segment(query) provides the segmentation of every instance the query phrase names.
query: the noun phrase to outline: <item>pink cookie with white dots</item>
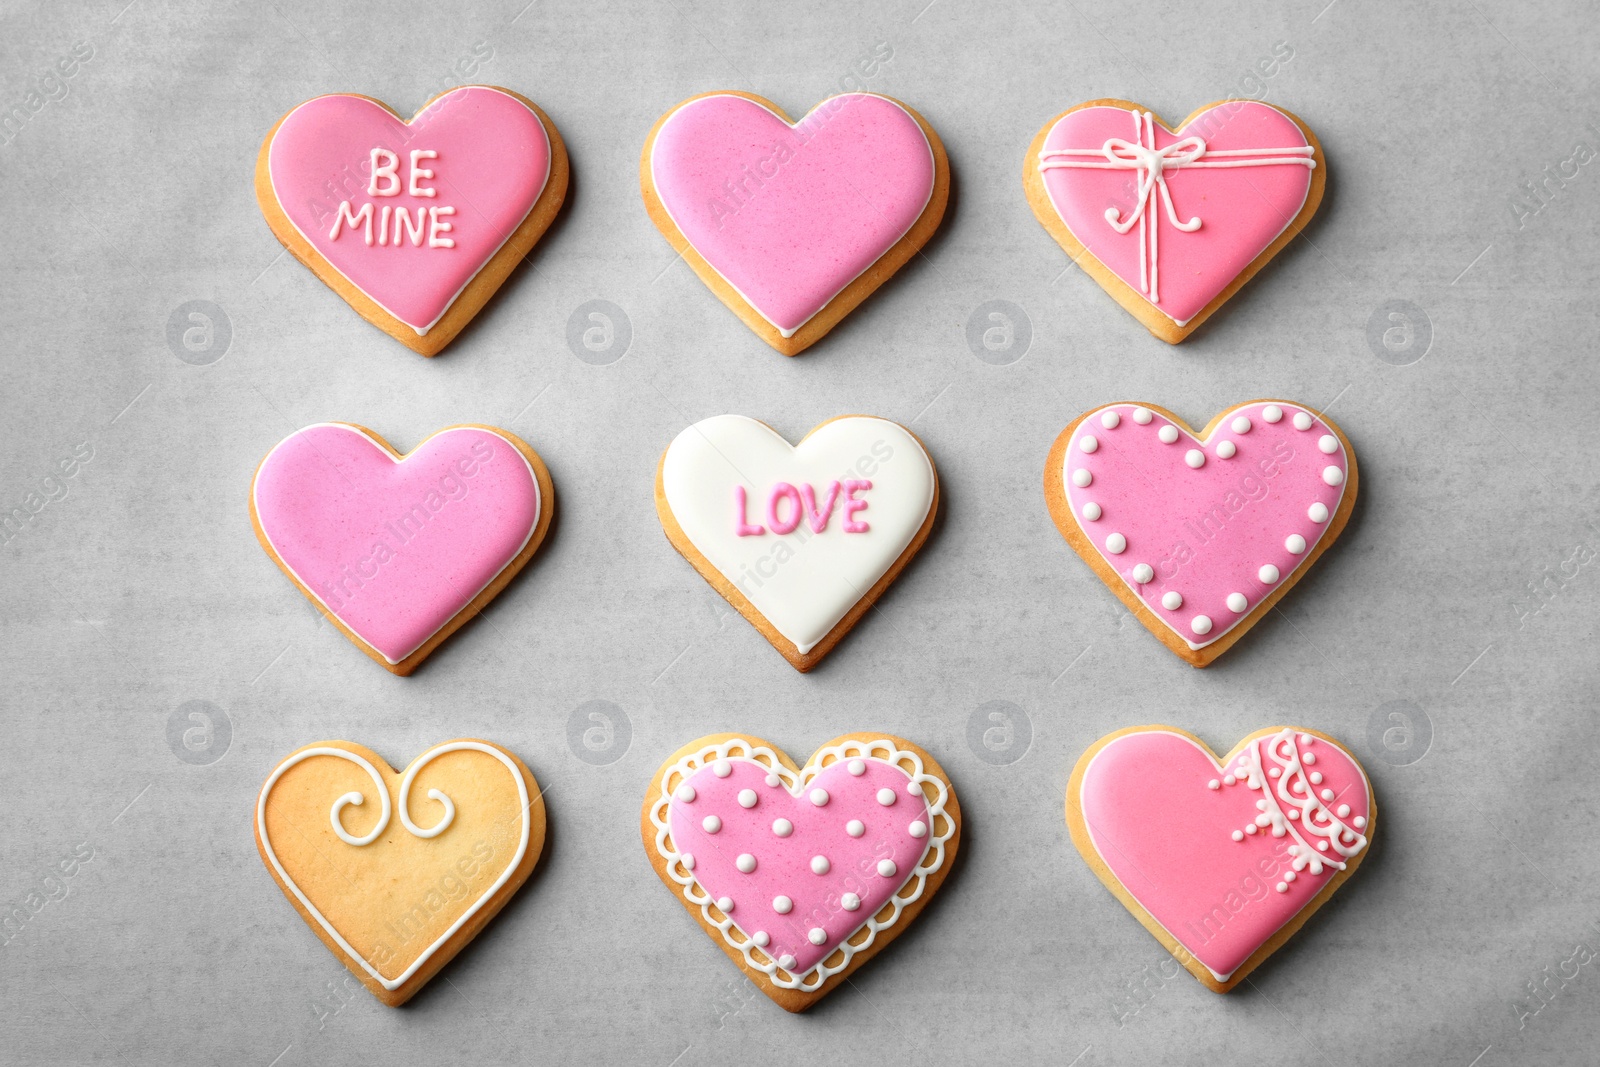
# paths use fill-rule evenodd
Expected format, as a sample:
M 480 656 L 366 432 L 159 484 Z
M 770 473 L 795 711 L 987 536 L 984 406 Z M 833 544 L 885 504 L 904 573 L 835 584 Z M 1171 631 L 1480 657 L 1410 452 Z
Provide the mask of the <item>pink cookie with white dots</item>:
M 1355 503 L 1359 473 L 1349 441 L 1330 419 L 1300 404 L 1278 400 L 1256 400 L 1229 408 L 1198 433 L 1163 407 L 1134 403 L 1111 403 L 1080 416 L 1058 436 L 1045 465 L 1045 493 L 1051 514 L 1064 537 L 1148 629 L 1177 654 L 1198 668 L 1209 665 L 1262 619 L 1342 532 Z
M 940 886 L 958 847 L 961 817 L 952 786 L 939 764 L 919 746 L 893 736 L 865 733 L 834 738 L 799 768 L 785 754 L 759 738 L 726 733 L 702 738 L 672 754 L 657 772 L 643 806 L 641 827 L 648 855 L 658 874 L 705 930 L 766 994 L 788 1011 L 804 1011 L 903 931 Z
M 1296 727 L 1271 727 L 1246 736 L 1226 757 L 1218 758 L 1199 738 L 1170 726 L 1145 726 L 1121 730 L 1097 741 L 1077 762 L 1067 789 L 1066 816 L 1073 841 L 1102 882 L 1195 977 L 1215 992 L 1227 992 L 1285 943 L 1357 868 L 1367 853 L 1377 813 L 1370 783 L 1358 761 L 1330 736 Z

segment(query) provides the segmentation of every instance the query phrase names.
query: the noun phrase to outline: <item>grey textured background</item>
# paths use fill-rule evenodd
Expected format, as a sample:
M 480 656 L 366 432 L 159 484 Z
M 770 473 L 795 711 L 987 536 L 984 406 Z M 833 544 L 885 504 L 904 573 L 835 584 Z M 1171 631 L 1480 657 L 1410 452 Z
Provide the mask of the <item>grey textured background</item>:
M 1585 164 L 1519 219 L 1512 198 L 1585 145 L 1600 149 L 1596 19 L 1586 3 L 1199 2 L 898 0 L 878 5 L 504 1 L 455 12 L 434 4 L 234 3 L 10 5 L 0 18 L 0 105 L 46 101 L 0 149 L 4 372 L 0 404 L 0 506 L 56 495 L 0 553 L 0 902 L 32 916 L 0 948 L 0 1061 L 11 1063 L 735 1063 L 790 1048 L 840 1061 L 1446 1063 L 1592 1063 L 1600 1016 L 1599 901 L 1595 782 L 1596 621 L 1600 614 L 1595 335 L 1600 163 Z M 665 753 L 710 730 L 747 729 L 804 755 L 850 728 L 887 728 L 934 750 L 954 778 L 967 816 L 961 862 L 940 897 L 907 935 L 807 1016 L 790 1018 L 754 992 L 670 898 L 644 861 L 635 820 L 647 777 Z M 894 58 L 863 85 L 910 101 L 944 137 L 956 182 L 951 212 L 924 254 L 803 358 L 783 359 L 757 340 L 675 259 L 638 202 L 637 151 L 654 118 L 684 96 L 721 87 L 756 90 L 798 114 L 834 90 L 878 41 Z M 250 181 L 260 138 L 289 107 L 322 91 L 362 91 L 405 111 L 461 81 L 501 82 L 539 101 L 568 140 L 574 183 L 563 217 L 473 326 L 439 359 L 423 361 L 369 326 L 278 247 L 258 213 Z M 1134 622 L 1052 529 L 1040 493 L 1049 442 L 1076 413 L 1108 399 L 1150 399 L 1200 424 L 1225 405 L 1268 394 L 1328 407 L 1356 445 L 1362 502 L 1343 540 L 1270 618 L 1211 670 L 1192 671 Z M 1147 720 L 1186 726 L 1220 749 L 1260 725 L 1296 721 L 1340 735 L 1366 762 L 1385 810 L 1373 855 L 1336 900 L 1238 992 L 1218 998 L 1184 975 L 1096 881 L 1067 839 L 1060 803 L 1070 765 L 1103 732 Z M 403 1011 L 378 1006 L 304 927 L 260 865 L 249 830 L 254 794 L 277 758 L 318 738 L 358 739 L 401 765 L 432 742 L 468 734 L 511 745 L 547 787 L 553 838 L 540 871 L 489 930 Z M 449 422 L 497 422 L 530 440 L 552 468 L 560 508 L 552 537 L 522 578 L 409 679 L 391 678 L 318 618 L 256 545 L 247 520 L 246 486 L 260 456 L 295 427 L 327 418 L 363 422 L 405 449 Z M 1293 109 L 1319 133 L 1331 162 L 1328 197 L 1310 232 L 1183 347 L 1158 343 L 1075 268 L 1032 218 L 1018 180 L 1028 140 L 1058 110 L 1096 96 L 1134 97 L 1174 121 L 1208 100 L 1247 93 Z M 812 676 L 798 676 L 667 545 L 650 504 L 658 452 L 687 422 L 727 410 L 761 417 L 792 437 L 839 412 L 871 412 L 912 425 L 940 464 L 947 505 L 933 539 L 879 606 Z M 568 349 L 568 318 L 594 298 L 622 308 L 632 339 L 621 359 Z M 1012 304 L 1013 349 L 974 355 L 967 320 L 987 300 Z M 65 82 L 39 80 L 80 41 L 94 51 Z M 45 483 L 60 458 L 87 443 L 93 455 L 71 478 Z M 1279 41 L 1294 53 L 1267 78 L 1255 71 Z M 52 873 L 76 849 L 93 855 L 65 880 Z M 215 305 L 206 322 L 175 315 L 188 300 Z

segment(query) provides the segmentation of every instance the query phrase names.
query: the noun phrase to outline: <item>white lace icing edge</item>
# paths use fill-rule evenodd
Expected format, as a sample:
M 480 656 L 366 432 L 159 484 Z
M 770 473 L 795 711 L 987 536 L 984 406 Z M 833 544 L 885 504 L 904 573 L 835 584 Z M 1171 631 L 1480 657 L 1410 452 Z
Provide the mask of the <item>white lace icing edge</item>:
M 945 843 L 955 834 L 956 823 L 946 810 L 949 791 L 942 779 L 925 773 L 918 754 L 900 749 L 888 738 L 849 742 L 820 749 L 797 774 L 789 769 L 772 749 L 737 737 L 690 753 L 669 767 L 657 783 L 660 793 L 650 810 L 651 823 L 656 827 L 655 848 L 667 864 L 667 873 L 682 889 L 685 899 L 698 906 L 704 922 L 720 931 L 726 943 L 741 952 L 745 966 L 762 973 L 777 987 L 814 993 L 830 976 L 846 969 L 855 953 L 873 945 L 879 932 L 895 925 L 904 907 L 921 899 L 927 877 L 942 868 L 946 857 Z M 892 764 L 914 784 L 933 784 L 937 795 L 928 806 L 930 830 L 923 854 L 886 904 L 847 934 L 823 960 L 800 976 L 783 969 L 724 914 L 713 918 L 714 900 L 699 887 L 670 839 L 669 809 L 673 792 L 681 781 L 718 759 L 741 759 L 755 763 L 778 775 L 789 793 L 796 795 L 829 764 L 824 762 L 831 755 L 834 763 L 849 757 L 869 758 Z M 870 932 L 861 944 L 850 944 L 863 928 Z M 916 770 L 909 774 L 899 764 L 902 759 L 910 761 Z M 940 815 L 944 818 L 944 832 L 934 833 Z M 887 906 L 893 909 L 885 921 L 877 918 Z M 917 887 L 908 897 L 902 894 L 913 881 Z M 827 962 L 842 952 L 842 958 L 836 966 Z M 735 749 L 742 750 L 743 756 L 728 756 Z M 754 958 L 758 951 L 766 962 Z

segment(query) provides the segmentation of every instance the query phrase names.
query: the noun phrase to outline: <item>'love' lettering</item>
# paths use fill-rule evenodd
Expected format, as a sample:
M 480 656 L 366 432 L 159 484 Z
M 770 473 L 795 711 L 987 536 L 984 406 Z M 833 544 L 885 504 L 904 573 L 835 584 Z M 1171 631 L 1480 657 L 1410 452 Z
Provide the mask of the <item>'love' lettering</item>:
M 779 536 L 793 533 L 805 520 L 813 533 L 825 533 L 835 508 L 843 511 L 842 531 L 847 534 L 869 532 L 870 525 L 854 516 L 868 507 L 868 502 L 854 495 L 872 489 L 871 480 L 847 479 L 829 482 L 820 500 L 814 487 L 807 482 L 797 486 L 783 482 L 775 484 L 768 495 L 764 526 L 750 523 L 748 495 L 744 485 L 734 485 L 734 513 L 736 534 L 741 537 L 764 535 L 768 529 Z

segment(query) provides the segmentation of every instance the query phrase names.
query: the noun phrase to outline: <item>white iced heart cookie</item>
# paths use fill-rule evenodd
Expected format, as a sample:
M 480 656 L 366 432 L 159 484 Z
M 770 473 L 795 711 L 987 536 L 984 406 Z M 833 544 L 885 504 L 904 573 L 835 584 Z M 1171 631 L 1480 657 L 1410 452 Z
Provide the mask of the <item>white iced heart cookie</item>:
M 764 423 L 744 416 L 724 415 L 701 421 L 681 432 L 664 453 L 657 472 L 656 509 L 669 540 L 723 596 L 763 633 L 797 670 L 806 671 L 819 662 L 883 592 L 927 538 L 937 509 L 938 485 L 935 467 L 917 436 L 897 423 L 870 416 L 848 415 L 821 424 L 794 447 Z

